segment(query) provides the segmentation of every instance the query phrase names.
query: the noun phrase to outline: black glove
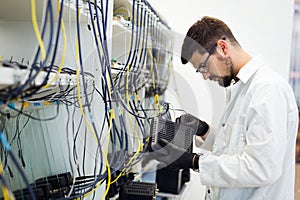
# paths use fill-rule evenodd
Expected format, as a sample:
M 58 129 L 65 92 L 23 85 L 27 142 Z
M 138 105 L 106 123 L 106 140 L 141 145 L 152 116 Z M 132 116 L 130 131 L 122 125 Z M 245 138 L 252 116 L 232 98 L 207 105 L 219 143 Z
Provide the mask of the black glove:
M 199 169 L 199 165 L 198 163 L 199 157 L 198 155 L 193 153 L 189 153 L 175 145 L 171 143 L 164 139 L 159 139 L 157 144 L 153 145 L 152 148 L 154 151 L 150 153 L 153 160 L 154 159 L 162 163 L 168 167 L 175 170 L 180 169 L 188 169 L 190 168 L 195 169 Z
M 181 123 L 191 127 L 195 129 L 196 131 L 196 135 L 199 136 L 204 136 L 207 132 L 209 128 L 209 126 L 206 122 L 202 121 L 194 116 L 190 114 L 184 114 L 174 120 L 178 123 Z

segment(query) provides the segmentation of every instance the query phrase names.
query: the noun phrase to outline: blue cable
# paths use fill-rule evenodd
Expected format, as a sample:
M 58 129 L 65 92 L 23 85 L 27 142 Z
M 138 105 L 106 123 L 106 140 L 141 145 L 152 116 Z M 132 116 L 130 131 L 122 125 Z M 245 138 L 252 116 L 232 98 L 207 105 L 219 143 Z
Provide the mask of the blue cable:
M 115 100 L 116 98 L 116 107 L 119 108 L 119 104 L 117 99 L 115 87 L 112 77 L 110 62 L 107 45 L 106 33 L 105 24 L 103 24 L 104 29 L 103 32 L 103 37 L 104 41 L 102 42 L 101 43 L 104 55 L 105 61 L 105 63 L 107 67 L 112 89 L 112 94 L 114 98 Z M 120 124 L 123 128 L 122 130 L 121 128 L 122 133 L 124 128 L 124 130 L 125 137 L 127 137 L 127 132 L 125 124 L 123 120 L 122 116 L 118 115 L 118 119 L 119 117 Z M 98 31 L 100 33 L 100 26 L 98 14 L 97 8 L 95 9 L 96 13 L 96 15 Z M 105 79 L 107 85 L 106 74 L 106 67 L 104 67 L 103 71 L 102 71 L 104 79 Z M 102 10 L 102 16 L 101 14 L 102 19 L 102 23 L 104 23 L 104 16 L 103 9 Z M 111 101 L 110 97 L 108 102 L 111 108 L 112 108 Z M 128 138 L 126 138 L 126 147 L 127 146 L 129 145 L 127 144 Z M 101 4 L 102 8 L 103 8 L 103 1 L 101 0 Z M 105 17 L 107 14 L 108 9 L 106 9 Z M 95 7 L 96 8 L 97 2 L 96 0 L 95 3 Z M 107 0 L 106 5 L 107 6 L 108 4 L 108 0 Z M 115 120 L 113 120 L 113 123 L 115 123 Z M 101 34 L 100 34 L 100 38 L 102 37 Z
M 39 68 L 31 78 L 31 76 L 34 69 L 34 65 L 36 64 L 37 59 L 40 49 L 39 47 L 34 61 L 32 64 L 31 70 L 29 76 L 29 77 L 24 84 L 11 92 L 13 98 L 17 97 L 20 93 L 21 94 L 25 87 L 35 79 L 39 73 L 43 68 L 43 67 L 47 61 L 49 54 L 50 56 L 50 51 L 52 42 L 53 34 L 53 22 L 54 24 L 52 5 L 51 0 L 48 0 L 47 7 L 47 12 L 45 16 L 45 20 L 47 19 L 48 12 L 49 13 L 50 17 L 50 35 L 49 44 L 47 49 L 46 58 Z M 38 87 L 34 89 L 36 90 L 31 91 L 30 93 L 25 95 L 24 97 L 28 97 L 35 93 L 41 86 Z M 42 34 L 42 38 L 43 38 L 45 31 L 46 25 L 46 21 L 45 21 L 43 27 Z M 50 72 L 49 70 L 48 74 L 48 76 Z
M 49 76 L 51 72 L 54 65 L 55 57 L 56 57 L 57 49 L 59 41 L 60 32 L 61 28 L 61 24 L 63 12 L 63 10 L 64 4 L 63 6 L 64 0 L 61 0 L 60 10 L 59 14 L 57 30 L 55 44 L 53 52 L 53 54 L 51 62 L 50 67 L 46 76 L 44 80 L 41 84 L 41 85 L 35 88 L 31 93 L 31 94 L 23 96 L 25 97 L 25 98 L 30 96 L 43 87 L 48 82 Z M 53 16 L 52 12 L 51 11 L 51 15 L 52 17 L 49 19 L 52 19 L 50 23 L 51 25 L 51 34 L 53 31 Z M 49 41 L 51 42 L 49 46 L 50 48 L 52 41 L 52 39 Z M 43 68 L 41 67 L 39 71 Z M 52 11 L 52 7 L 51 5 L 51 9 Z M 46 59 L 44 63 L 45 63 L 47 59 Z M 38 74 L 37 72 L 36 76 Z M 52 33 L 51 35 L 53 35 Z M 50 37 L 52 38 L 52 36 Z M 47 55 L 49 55 L 48 53 Z
M 36 198 L 31 185 L 30 185 L 28 180 L 25 174 L 17 160 L 11 150 L 11 148 L 5 136 L 1 130 L 0 132 L 0 139 L 3 147 L 8 153 L 16 167 L 20 174 L 29 192 L 30 196 L 32 200 L 36 200 Z

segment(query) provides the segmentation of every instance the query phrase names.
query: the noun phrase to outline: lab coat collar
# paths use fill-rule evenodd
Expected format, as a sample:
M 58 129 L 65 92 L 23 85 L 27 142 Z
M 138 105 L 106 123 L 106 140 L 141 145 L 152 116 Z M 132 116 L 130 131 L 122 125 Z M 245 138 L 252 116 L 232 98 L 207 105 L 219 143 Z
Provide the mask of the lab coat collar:
M 237 78 L 239 78 L 239 80 L 245 84 L 246 84 L 248 80 L 252 77 L 259 68 L 261 66 L 264 64 L 263 59 L 262 61 L 262 56 L 257 56 L 255 57 L 254 57 L 240 69 L 237 75 Z

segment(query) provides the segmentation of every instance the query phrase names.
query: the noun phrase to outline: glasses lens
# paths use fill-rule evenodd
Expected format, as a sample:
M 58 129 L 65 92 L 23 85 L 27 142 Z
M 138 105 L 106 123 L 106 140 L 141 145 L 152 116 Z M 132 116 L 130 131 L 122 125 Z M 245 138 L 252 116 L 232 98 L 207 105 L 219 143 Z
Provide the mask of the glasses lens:
M 207 63 L 205 62 L 206 63 L 201 63 L 196 71 L 197 72 L 203 73 L 207 73 L 208 71 Z

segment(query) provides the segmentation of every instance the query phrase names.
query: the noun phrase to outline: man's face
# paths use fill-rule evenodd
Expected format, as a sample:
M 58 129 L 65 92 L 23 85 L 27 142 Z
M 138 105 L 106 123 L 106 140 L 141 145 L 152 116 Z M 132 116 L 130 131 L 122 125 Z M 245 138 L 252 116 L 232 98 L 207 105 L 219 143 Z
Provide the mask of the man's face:
M 217 81 L 220 86 L 224 87 L 228 87 L 231 83 L 232 79 L 234 79 L 234 76 L 233 65 L 231 57 L 223 57 L 216 52 L 214 54 L 210 55 L 206 53 L 202 55 L 197 51 L 195 51 L 192 56 L 190 60 L 190 61 L 194 67 L 198 72 L 200 71 L 203 76 L 203 77 L 206 81 L 208 79 L 213 81 Z M 200 70 L 199 68 L 201 65 L 201 67 L 205 66 L 204 68 Z

